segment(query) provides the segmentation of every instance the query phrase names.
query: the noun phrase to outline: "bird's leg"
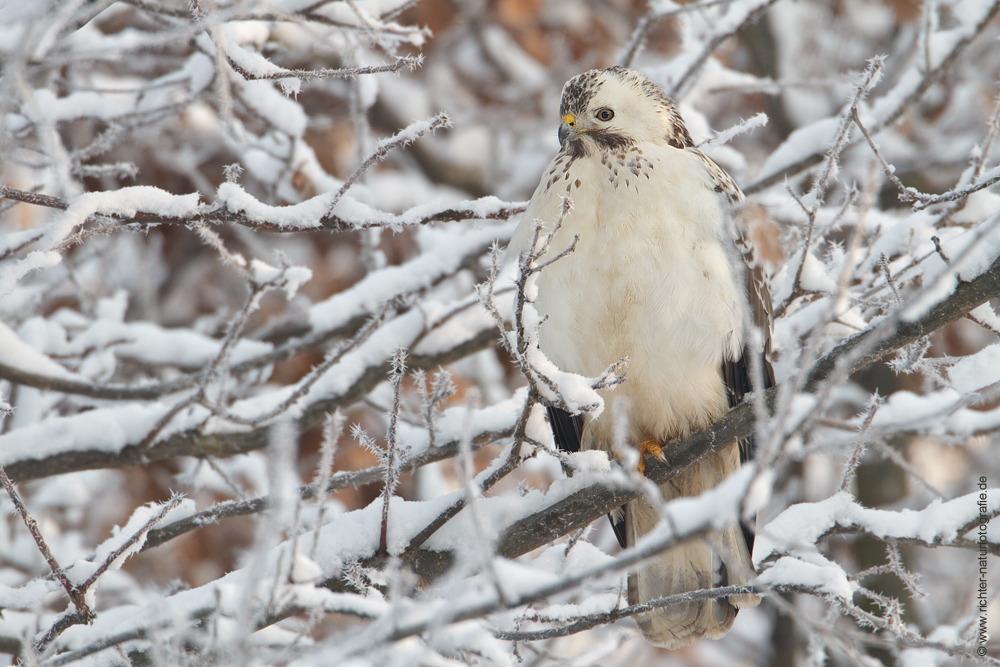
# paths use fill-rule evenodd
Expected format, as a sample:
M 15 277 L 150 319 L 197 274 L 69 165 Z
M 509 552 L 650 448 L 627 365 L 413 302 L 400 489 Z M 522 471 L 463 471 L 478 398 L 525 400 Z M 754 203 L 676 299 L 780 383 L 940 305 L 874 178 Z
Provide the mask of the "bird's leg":
M 648 454 L 666 465 L 667 461 L 660 444 L 656 440 L 648 439 L 641 442 L 638 448 L 639 454 L 639 460 L 637 468 L 640 473 L 645 473 L 645 458 Z

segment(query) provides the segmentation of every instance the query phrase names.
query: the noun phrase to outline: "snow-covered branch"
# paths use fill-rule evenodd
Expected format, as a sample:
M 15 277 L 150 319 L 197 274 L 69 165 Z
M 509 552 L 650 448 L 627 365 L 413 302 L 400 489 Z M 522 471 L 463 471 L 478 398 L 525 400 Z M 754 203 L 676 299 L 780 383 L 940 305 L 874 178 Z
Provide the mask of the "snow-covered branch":
M 291 206 L 275 207 L 264 204 L 234 184 L 220 190 L 219 204 L 193 208 L 179 215 L 166 212 L 163 208 L 144 210 L 140 206 L 127 213 L 116 212 L 113 208 L 89 213 L 76 224 L 109 222 L 113 227 L 104 229 L 103 233 L 114 230 L 126 230 L 133 225 L 144 226 L 162 224 L 186 225 L 196 221 L 218 224 L 231 223 L 262 231 L 276 232 L 325 231 L 347 231 L 372 228 L 389 228 L 426 225 L 431 223 L 478 219 L 492 219 L 505 220 L 525 210 L 522 203 L 510 204 L 491 197 L 461 203 L 457 206 L 418 206 L 398 215 L 376 211 L 348 198 L 345 202 L 343 214 L 338 211 L 327 212 L 336 202 L 334 195 L 318 196 L 312 200 Z M 0 197 L 55 209 L 68 210 L 71 204 L 63 198 L 16 190 L 0 183 Z M 85 236 L 78 234 L 79 238 L 69 237 L 64 246 L 84 240 Z
M 446 12 L 424 0 L 277 0 L 267 3 L 53 0 L 0 7 L 0 447 L 1 505 L 12 518 L 0 533 L 0 649 L 26 665 L 368 665 L 411 664 L 660 665 L 630 620 L 656 608 L 735 596 L 761 596 L 760 607 L 742 609 L 729 635 L 670 655 L 678 667 L 699 664 L 992 664 L 1000 610 L 1000 454 L 1000 221 L 998 0 L 832 4 L 815 0 L 653 0 L 643 7 L 577 3 L 569 13 L 534 3 L 456 4 Z M 553 448 L 546 405 L 592 420 L 614 384 L 631 382 L 623 359 L 601 358 L 595 378 L 565 373 L 538 349 L 547 324 L 535 306 L 539 279 L 576 246 L 553 238 L 557 210 L 505 265 L 500 257 L 557 143 L 561 86 L 569 76 L 617 60 L 639 70 L 675 98 L 691 141 L 746 188 L 739 225 L 773 294 L 771 358 L 777 386 L 754 393 L 710 427 L 673 441 L 640 474 L 630 460 Z M 714 541 L 718 526 L 738 520 L 756 528 L 757 577 L 741 588 L 723 580 L 641 605 L 627 603 L 625 578 L 666 549 Z M 661 504 L 657 488 L 707 455 L 751 437 L 755 460 L 712 490 Z M 603 516 L 640 495 L 660 508 L 663 522 L 623 551 Z M 575 203 L 592 201 L 582 180 Z M 659 252 L 637 239 L 635 253 Z

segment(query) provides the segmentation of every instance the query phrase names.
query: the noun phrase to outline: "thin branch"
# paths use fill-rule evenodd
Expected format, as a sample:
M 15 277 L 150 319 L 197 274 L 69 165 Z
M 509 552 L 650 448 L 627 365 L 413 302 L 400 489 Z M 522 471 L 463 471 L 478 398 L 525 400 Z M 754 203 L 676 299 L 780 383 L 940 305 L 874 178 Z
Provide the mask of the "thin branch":
M 965 535 L 980 526 L 982 522 L 987 522 L 1000 516 L 1000 508 L 975 516 L 965 524 L 956 528 L 953 533 L 939 532 L 934 539 L 930 540 L 918 537 L 884 537 L 866 530 L 864 526 L 860 526 L 853 523 L 843 523 L 838 520 L 820 535 L 819 540 L 835 535 L 856 534 L 865 534 L 884 542 L 898 542 L 918 545 L 930 548 L 945 546 L 963 546 L 961 543 Z M 1000 544 L 992 543 L 990 548 L 994 550 L 1000 548 Z M 953 535 L 958 537 L 953 539 Z
M 451 379 L 451 374 L 442 369 L 436 375 L 433 384 L 428 388 L 426 374 L 423 370 L 414 374 L 417 391 L 422 403 L 422 414 L 423 424 L 428 432 L 428 448 L 432 450 L 436 447 L 436 433 L 435 418 L 440 404 L 455 394 L 456 389 Z
M 337 346 L 327 354 L 323 362 L 312 369 L 306 377 L 300 381 L 293 391 L 282 401 L 266 412 L 248 418 L 234 413 L 202 398 L 197 401 L 217 416 L 231 422 L 242 425 L 256 427 L 275 418 L 291 409 L 335 365 L 341 361 L 345 355 L 356 349 L 371 337 L 385 321 L 385 317 L 395 304 L 390 302 L 383 305 L 381 311 L 375 314 L 363 328 L 350 340 Z
M 18 514 L 27 528 L 41 554 L 48 565 L 52 573 L 60 583 L 73 603 L 78 615 L 89 620 L 93 618 L 93 613 L 85 601 L 84 592 L 73 585 L 53 555 L 35 520 L 28 511 L 14 485 L 3 466 L 0 466 L 0 479 Z
M 91 397 L 96 399 L 115 400 L 154 400 L 170 394 L 189 389 L 196 383 L 200 374 L 182 377 L 174 380 L 144 384 L 125 385 L 121 384 L 97 384 L 82 380 L 74 380 L 35 373 L 0 363 L 0 378 L 15 384 L 21 384 L 38 389 Z
M 386 448 L 383 462 L 384 470 L 382 501 L 382 515 L 379 545 L 379 553 L 388 554 L 388 537 L 389 505 L 399 480 L 399 469 L 402 458 L 397 436 L 397 426 L 399 414 L 401 407 L 401 385 L 406 369 L 405 365 L 406 351 L 398 347 L 393 356 L 389 375 L 389 379 L 393 392 L 392 406 L 389 413 L 389 423 L 387 431 Z
M 272 282 L 258 283 L 251 280 L 249 292 L 243 306 L 233 319 L 226 336 L 218 352 L 200 377 L 196 392 L 172 406 L 139 443 L 140 449 L 148 449 L 156 440 L 160 434 L 179 413 L 193 405 L 207 403 L 207 391 L 210 384 L 218 379 L 225 369 L 232 349 L 246 325 L 250 315 L 256 308 L 263 293 L 276 286 Z
M 227 61 L 230 67 L 246 80 L 277 80 L 289 78 L 297 78 L 307 80 L 329 78 L 342 79 L 355 78 L 359 76 L 383 73 L 397 73 L 404 69 L 413 70 L 422 65 L 423 61 L 423 54 L 416 56 L 403 56 L 397 57 L 396 62 L 384 65 L 331 69 L 305 70 L 301 69 L 289 70 L 282 68 L 277 71 L 265 72 L 250 72 L 234 61 L 231 57 L 227 57 Z
M 145 625 L 106 636 L 81 648 L 52 657 L 45 661 L 45 667 L 58 667 L 71 664 L 83 658 L 133 640 L 148 638 L 159 629 L 172 627 L 181 620 L 185 620 L 190 623 L 207 618 L 218 611 L 217 605 L 213 605 L 191 610 L 180 619 L 172 615 L 160 616 Z
M 199 384 L 199 399 L 204 396 L 209 384 L 217 380 L 225 373 L 231 353 L 247 324 L 250 314 L 255 311 L 259 304 L 260 299 L 265 292 L 278 287 L 274 282 L 259 283 L 250 280 L 249 290 L 244 304 L 233 319 L 217 354 L 211 361 L 205 371 Z
M 463 269 L 474 266 L 483 252 L 491 246 L 485 244 L 480 247 L 471 248 L 460 261 L 453 264 L 453 268 L 436 274 L 424 287 L 389 293 L 383 302 L 377 303 L 338 325 L 323 329 L 315 329 L 290 333 L 282 332 L 282 337 L 296 336 L 289 341 L 268 352 L 253 356 L 230 366 L 230 373 L 234 375 L 246 374 L 319 347 L 337 336 L 354 335 L 382 311 L 385 303 L 406 303 Z M 83 380 L 74 380 L 34 373 L 0 363 L 0 378 L 35 388 L 110 400 L 152 400 L 199 385 L 205 370 L 201 368 L 170 381 L 129 384 L 97 384 Z M 450 311 L 439 316 L 432 330 L 445 325 L 454 317 L 478 303 L 473 298 L 458 302 Z M 418 266 L 432 257 L 426 254 L 414 258 L 411 264 Z M 385 270 L 392 275 L 404 267 L 391 267 Z M 378 282 L 379 274 L 370 276 L 372 282 Z M 364 288 L 360 283 L 354 290 Z
M 973 183 L 977 182 L 981 175 L 986 162 L 992 149 L 993 143 L 1000 134 L 1000 95 L 997 94 L 996 101 L 991 119 L 989 123 L 989 131 L 983 141 L 976 148 L 977 154 L 973 157 L 972 171 L 970 182 Z
M 871 132 L 876 133 L 892 125 L 923 96 L 925 92 L 941 79 L 970 44 L 977 39 L 991 23 L 1000 10 L 1000 0 L 996 0 L 969 35 L 954 41 L 952 49 L 933 70 L 925 73 L 915 88 L 895 105 L 892 110 L 881 117 Z M 814 152 L 793 164 L 763 178 L 758 179 L 742 188 L 746 195 L 752 195 L 776 184 L 781 183 L 798 174 L 811 168 L 823 160 L 823 152 Z M 885 97 L 894 96 L 897 91 L 889 91 Z M 906 77 L 899 77 L 902 81 Z
M 514 430 L 514 443 L 504 463 L 481 481 L 478 487 L 476 496 L 480 497 L 487 492 L 498 482 L 516 469 L 522 461 L 520 453 L 522 444 L 527 441 L 525 434 L 526 423 L 534 406 L 539 402 L 530 392 Z M 441 513 L 422 530 L 411 539 L 407 547 L 407 551 L 413 551 L 418 549 L 443 526 L 466 507 L 469 494 L 461 494 L 454 503 Z
M 332 215 L 333 209 L 343 196 L 357 181 L 363 173 L 372 166 L 383 159 L 394 148 L 403 147 L 414 142 L 417 138 L 442 127 L 450 126 L 451 121 L 447 114 L 441 113 L 425 121 L 415 123 L 397 133 L 391 138 L 381 141 L 362 163 L 343 184 L 328 207 L 328 215 Z
M 776 0 L 764 0 L 756 7 L 747 13 L 743 20 L 734 25 L 728 23 L 726 29 L 716 32 L 704 46 L 698 57 L 693 60 L 686 70 L 668 92 L 669 96 L 676 100 L 682 98 L 694 83 L 697 75 L 701 70 L 708 59 L 720 45 L 736 34 L 745 26 L 757 21 Z
M 620 61 L 621 66 L 630 67 L 639 51 L 644 45 L 649 34 L 660 22 L 674 18 L 682 14 L 700 10 L 719 5 L 732 3 L 736 0 L 703 0 L 699 2 L 695 2 L 665 11 L 659 11 L 653 7 L 640 20 Z
M 78 611 L 66 612 L 59 616 L 56 621 L 52 624 L 44 634 L 36 640 L 31 650 L 41 653 L 64 632 L 72 626 L 90 624 L 96 615 L 92 613 L 82 613 Z
M 989 323 L 984 321 L 969 313 L 965 315 L 966 318 L 983 328 L 997 336 L 1000 336 L 1000 328 L 998 328 Z
M 316 496 L 319 513 L 316 521 L 315 530 L 317 536 L 324 523 L 330 489 L 328 488 L 333 470 L 334 461 L 339 440 L 342 434 L 346 419 L 341 410 L 337 409 L 333 414 L 328 415 L 323 425 L 323 438 L 320 449 L 320 458 L 317 467 L 317 478 L 314 485 L 317 490 Z M 310 560 L 315 560 L 316 552 L 319 542 L 318 538 L 314 538 L 310 555 Z M 299 489 L 299 496 L 304 499 L 303 489 Z
M 44 232 L 40 230 L 36 230 L 16 245 L 6 248 L 0 255 L 0 261 L 3 261 L 34 243 L 44 236 Z M 21 202 L 11 201 L 9 204 L 3 207 L 6 210 Z
M 271 507 L 273 502 L 271 496 L 260 496 L 248 500 L 223 502 L 161 528 L 151 530 L 142 550 L 153 548 L 186 533 L 231 517 L 248 515 L 265 511 Z M 360 471 L 343 471 L 332 474 L 325 485 L 312 484 L 299 487 L 298 494 L 301 499 L 322 498 L 325 494 L 342 489 L 359 487 L 378 483 L 383 474 L 382 466 L 374 466 Z M 433 449 L 410 457 L 403 461 L 400 468 L 401 473 L 414 471 L 422 466 L 454 457 L 458 451 L 458 439 L 441 443 Z M 496 430 L 489 428 L 476 431 L 472 435 L 472 448 L 477 449 L 512 435 L 515 426 L 512 422 L 508 428 Z
M 840 487 L 841 492 L 848 491 L 855 477 L 857 469 L 860 464 L 863 455 L 865 451 L 865 440 L 867 433 L 878 410 L 882 404 L 882 400 L 876 392 L 871 398 L 869 402 L 869 409 L 862 423 L 858 439 L 858 443 L 853 454 L 845 466 Z
M 134 546 L 136 542 L 149 532 L 152 527 L 161 521 L 181 502 L 183 496 L 175 495 L 163 504 L 154 516 L 147 520 L 145 524 L 109 554 L 88 579 L 79 586 L 80 591 L 85 593 L 114 563 L 117 559 Z
M 709 600 L 748 594 L 760 594 L 762 590 L 753 586 L 734 585 L 709 589 L 701 589 L 689 592 L 657 598 L 645 603 L 612 609 L 608 611 L 591 614 L 578 618 L 558 627 L 532 631 L 517 631 L 495 630 L 494 635 L 499 639 L 513 641 L 539 641 L 576 634 L 593 628 L 661 608 L 693 601 Z
M 895 174 L 895 168 L 886 161 L 867 129 L 861 121 L 857 107 L 853 106 L 851 110 L 851 116 L 853 121 L 859 128 L 874 154 L 878 160 L 886 176 L 899 192 L 898 197 L 901 202 L 914 202 L 913 210 L 921 210 L 937 204 L 956 201 L 963 199 L 978 191 L 989 188 L 1000 182 L 1000 173 L 982 181 L 957 189 L 936 195 L 928 194 L 904 185 Z
M 883 57 L 874 57 L 868 61 L 868 65 L 861 79 L 856 86 L 854 96 L 848 111 L 841 115 L 837 133 L 824 156 L 821 168 L 808 194 L 812 199 L 812 205 L 808 206 L 798 197 L 786 182 L 786 189 L 807 216 L 806 234 L 791 290 L 788 296 L 774 311 L 774 318 L 781 317 L 794 300 L 804 294 L 801 283 L 804 267 L 815 242 L 817 216 L 826 196 L 829 179 L 834 172 L 841 154 L 849 145 L 851 121 L 851 113 L 879 81 L 884 63 Z M 839 214 L 838 219 L 854 204 L 856 192 L 852 189 Z
M 242 430 L 227 432 L 204 432 L 195 426 L 142 446 L 137 443 L 129 443 L 115 451 L 108 451 L 104 448 L 76 449 L 39 459 L 23 459 L 9 462 L 6 466 L 12 479 L 25 480 L 79 470 L 103 468 L 121 468 L 176 456 L 225 457 L 260 449 L 267 445 L 266 438 L 257 430 Z M 309 403 L 304 409 L 297 428 L 304 431 L 322 421 L 327 413 L 360 400 L 378 384 L 384 380 L 389 365 L 372 363 L 360 371 L 354 381 L 337 394 Z M 496 340 L 495 330 L 489 326 L 466 340 L 454 341 L 452 345 L 431 355 L 413 354 L 409 358 L 411 368 L 434 368 L 494 345 Z
M 501 333 L 501 342 L 509 352 L 527 380 L 532 394 L 540 398 L 547 405 L 560 408 L 572 413 L 595 410 L 600 404 L 600 397 L 588 405 L 580 405 L 567 399 L 554 380 L 536 368 L 530 357 L 534 355 L 543 355 L 538 346 L 540 321 L 529 327 L 525 325 L 525 310 L 533 306 L 534 298 L 529 295 L 529 286 L 538 274 L 547 267 L 565 258 L 575 251 L 580 236 L 574 235 L 571 245 L 553 256 L 541 261 L 548 254 L 551 243 L 558 233 L 572 205 L 570 198 L 563 197 L 559 215 L 548 232 L 543 233 L 544 223 L 540 220 L 534 220 L 533 238 L 530 249 L 518 258 L 518 276 L 515 289 L 513 336 L 508 335 L 504 319 L 494 301 L 495 283 L 499 274 L 498 249 L 494 248 L 490 277 L 486 285 L 478 286 L 479 297 Z M 623 369 L 627 360 L 621 359 L 610 366 L 598 376 L 588 379 L 593 390 L 619 385 L 626 378 Z
M 238 224 L 256 230 L 281 233 L 331 231 L 349 231 L 372 228 L 391 228 L 401 226 L 421 226 L 436 222 L 446 222 L 476 219 L 507 219 L 524 211 L 526 204 L 520 203 L 497 205 L 492 200 L 487 212 L 477 208 L 474 201 L 466 208 L 445 207 L 427 212 L 415 218 L 402 215 L 383 214 L 377 218 L 351 220 L 329 212 L 314 225 L 304 226 L 290 226 L 267 221 L 250 219 L 243 212 L 234 212 L 223 207 L 206 207 L 195 217 L 165 215 L 154 211 L 140 211 L 132 215 L 98 215 L 89 217 L 87 222 L 111 221 L 115 229 L 126 229 L 133 225 L 143 227 L 159 224 L 171 224 L 188 225 L 196 221 L 216 224 L 227 223 Z M 0 199 L 8 199 L 65 211 L 70 203 L 62 198 L 19 190 L 0 184 Z
M 850 143 L 850 126 L 852 118 L 856 115 L 858 106 L 868 95 L 874 86 L 881 80 L 884 58 L 879 55 L 870 59 L 861 81 L 856 87 L 855 94 L 848 111 L 841 116 L 840 123 L 834 142 L 825 157 L 819 174 L 810 193 L 815 197 L 812 211 L 817 211 L 825 198 L 828 181 L 835 169 L 840 156 Z

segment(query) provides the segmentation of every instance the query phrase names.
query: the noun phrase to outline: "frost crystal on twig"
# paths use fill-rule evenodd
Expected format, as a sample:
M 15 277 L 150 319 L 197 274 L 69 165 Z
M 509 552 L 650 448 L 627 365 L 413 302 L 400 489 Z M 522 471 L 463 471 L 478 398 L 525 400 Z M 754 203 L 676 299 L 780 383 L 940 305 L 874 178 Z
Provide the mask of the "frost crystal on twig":
M 442 369 L 436 373 L 433 383 L 428 386 L 427 378 L 425 371 L 418 371 L 413 374 L 417 394 L 421 402 L 421 417 L 428 432 L 429 448 L 433 449 L 437 446 L 436 439 L 436 429 L 434 423 L 435 419 L 440 412 L 440 405 L 457 392 L 450 373 Z

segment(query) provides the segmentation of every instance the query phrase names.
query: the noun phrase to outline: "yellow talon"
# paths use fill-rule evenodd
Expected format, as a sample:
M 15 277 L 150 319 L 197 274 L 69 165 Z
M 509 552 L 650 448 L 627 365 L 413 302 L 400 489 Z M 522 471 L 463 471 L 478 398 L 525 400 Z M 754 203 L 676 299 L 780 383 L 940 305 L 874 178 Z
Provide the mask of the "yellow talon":
M 640 473 L 645 473 L 645 458 L 648 454 L 666 465 L 667 460 L 660 445 L 654 440 L 645 440 L 638 446 L 639 454 L 639 461 L 637 468 Z

